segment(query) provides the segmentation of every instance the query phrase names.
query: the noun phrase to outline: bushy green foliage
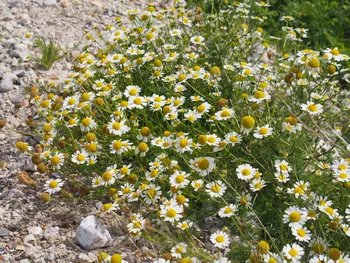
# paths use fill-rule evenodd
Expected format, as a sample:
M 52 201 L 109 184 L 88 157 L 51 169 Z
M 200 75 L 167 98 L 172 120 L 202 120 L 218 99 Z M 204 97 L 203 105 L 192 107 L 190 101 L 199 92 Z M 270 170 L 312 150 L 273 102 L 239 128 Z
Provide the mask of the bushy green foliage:
M 61 58 L 60 54 L 61 50 L 55 43 L 51 38 L 49 41 L 46 40 L 42 37 L 37 37 L 33 42 L 35 49 L 36 47 L 39 51 L 39 55 L 34 57 L 34 60 L 41 65 L 47 70 L 51 68 L 53 64 Z
M 294 20 L 289 16 L 281 16 L 284 30 L 275 32 L 278 38 L 273 38 L 261 26 L 268 11 L 266 3 L 236 3 L 224 6 L 214 2 L 209 13 L 200 8 L 186 9 L 184 1 L 177 0 L 173 9 L 157 10 L 151 3 L 145 11 L 129 10 L 127 25 L 118 20 L 103 30 L 88 32 L 86 48 L 76 57 L 73 70 L 63 83 L 49 83 L 46 94 L 33 89 L 30 99 L 42 121 L 36 130 L 42 138 L 41 144 L 33 150 L 27 143 L 17 142 L 17 148 L 31 156 L 39 171 L 50 176 L 53 172 L 61 174 L 61 178 L 50 178 L 43 189 L 45 200 L 63 190 L 76 196 L 84 194 L 91 198 L 99 198 L 104 201 L 100 216 L 126 216 L 128 233 L 135 238 L 144 237 L 161 246 L 158 263 L 168 263 L 172 260 L 180 263 L 199 262 L 227 263 L 232 262 L 318 262 L 320 257 L 329 262 L 347 262 L 350 243 L 350 179 L 349 92 L 338 83 L 338 79 L 343 78 L 350 83 L 350 77 L 343 65 L 350 58 L 335 47 L 323 47 L 322 53 L 312 49 L 299 49 L 306 34 L 305 30 L 288 26 Z M 103 253 L 100 261 L 112 261 L 110 255 Z M 272 44 L 277 45 L 277 52 L 271 48 Z
M 279 36 L 283 35 L 281 28 L 286 25 L 279 19 L 284 15 L 289 15 L 296 19 L 288 25 L 308 29 L 308 38 L 300 45 L 303 47 L 310 47 L 318 49 L 328 46 L 338 47 L 343 53 L 350 53 L 350 5 L 349 1 L 343 0 L 312 0 L 308 1 L 300 0 L 272 0 L 266 1 L 270 6 L 267 10 L 262 10 L 254 3 L 259 1 L 236 1 L 237 2 L 246 2 L 251 5 L 252 9 L 267 17 L 262 26 L 268 33 L 275 36 Z M 223 6 L 231 4 L 235 1 L 222 0 L 211 0 L 203 1 L 187 0 L 189 6 L 199 6 L 207 12 L 214 12 L 220 10 Z
M 309 47 L 320 48 L 327 46 L 331 46 L 338 47 L 343 52 L 350 52 L 350 2 L 343 0 L 313 0 L 309 1 L 297 0 L 290 1 L 286 0 L 272 0 L 269 2 L 271 6 L 268 13 L 268 18 L 265 22 L 264 28 L 272 34 L 279 31 L 283 24 L 278 19 L 283 15 L 289 15 L 295 17 L 295 22 L 293 25 L 309 29 L 309 36 L 304 44 Z

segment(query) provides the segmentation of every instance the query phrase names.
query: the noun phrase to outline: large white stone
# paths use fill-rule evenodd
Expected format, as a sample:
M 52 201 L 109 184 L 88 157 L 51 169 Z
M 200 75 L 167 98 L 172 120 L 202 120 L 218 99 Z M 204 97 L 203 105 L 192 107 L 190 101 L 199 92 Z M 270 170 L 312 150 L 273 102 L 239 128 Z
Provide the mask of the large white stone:
M 5 93 L 13 89 L 13 85 L 12 80 L 8 77 L 5 78 L 4 77 L 0 83 L 0 93 Z
M 34 226 L 32 227 L 28 227 L 27 229 L 30 234 L 37 235 L 41 235 L 43 231 L 41 227 L 39 226 Z
M 80 224 L 77 231 L 76 236 L 77 241 L 79 245 L 83 248 L 88 250 L 90 249 L 94 249 L 109 246 L 112 240 L 110 233 L 108 231 L 96 217 L 92 215 L 90 215 L 83 220 Z

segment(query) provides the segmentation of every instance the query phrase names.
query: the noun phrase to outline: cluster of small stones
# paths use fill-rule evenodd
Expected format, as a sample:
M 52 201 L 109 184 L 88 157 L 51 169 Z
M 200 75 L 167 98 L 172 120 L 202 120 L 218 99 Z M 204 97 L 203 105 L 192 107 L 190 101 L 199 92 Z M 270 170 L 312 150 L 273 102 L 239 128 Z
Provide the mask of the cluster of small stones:
M 28 106 L 27 96 L 24 90 L 40 80 L 45 82 L 65 80 L 72 65 L 72 59 L 79 51 L 84 44 L 84 36 L 86 32 L 94 27 L 102 28 L 113 23 L 116 16 L 125 16 L 129 8 L 143 8 L 148 4 L 147 0 L 134 1 L 88 0 L 1 0 L 0 8 L 0 120 L 6 120 L 6 127 L 0 128 L 0 262 L 18 262 L 22 263 L 37 262 L 82 262 L 96 262 L 98 251 L 121 254 L 130 262 L 148 262 L 143 256 L 147 247 L 140 241 L 135 242 L 128 237 L 118 222 L 110 217 L 104 217 L 103 222 L 96 222 L 102 225 L 104 233 L 108 233 L 108 243 L 102 244 L 92 244 L 89 250 L 80 247 L 77 231 L 84 218 L 97 214 L 102 204 L 91 201 L 87 202 L 80 201 L 76 203 L 71 201 L 43 203 L 40 198 L 41 189 L 43 184 L 48 178 L 37 172 L 35 167 L 25 155 L 18 153 L 13 145 L 20 139 L 34 146 L 39 142 L 33 137 L 25 134 L 27 116 L 34 114 Z M 45 70 L 32 59 L 26 59 L 30 56 L 35 58 L 37 50 L 33 49 L 31 40 L 25 37 L 29 33 L 34 37 L 39 36 L 45 39 L 52 38 L 67 55 L 54 64 L 50 70 Z M 156 5 L 167 5 L 167 1 L 154 1 Z M 102 250 L 99 246 L 106 246 Z M 89 233 L 93 235 L 102 233 Z

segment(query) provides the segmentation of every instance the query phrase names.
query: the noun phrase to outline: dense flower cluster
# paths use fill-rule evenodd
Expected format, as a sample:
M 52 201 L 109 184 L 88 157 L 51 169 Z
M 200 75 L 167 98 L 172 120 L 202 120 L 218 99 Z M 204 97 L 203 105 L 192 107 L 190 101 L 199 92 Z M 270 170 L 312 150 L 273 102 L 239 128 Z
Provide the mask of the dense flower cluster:
M 309 49 L 294 52 L 293 48 L 306 36 L 307 29 L 291 28 L 292 17 L 282 17 L 288 24 L 286 35 L 281 37 L 285 50 L 275 52 L 275 58 L 262 63 L 261 56 L 272 52 L 267 41 L 275 41 L 277 37 L 269 37 L 259 25 L 265 18 L 251 14 L 249 4 L 235 2 L 218 13 L 207 15 L 199 8 L 192 10 L 185 9 L 186 1 L 176 0 L 173 8 L 159 11 L 150 3 L 147 10 L 130 10 L 128 27 L 119 20 L 99 32 L 91 32 L 86 36 L 87 42 L 84 52 L 77 57 L 74 69 L 63 83 L 49 85 L 50 93 L 38 94 L 34 88 L 31 99 L 43 121 L 39 129 L 42 136 L 41 146 L 34 150 L 22 142 L 17 143 L 17 149 L 32 154 L 40 172 L 49 174 L 53 171 L 61 173 L 63 178 L 49 180 L 44 188 L 50 195 L 59 192 L 71 179 L 83 185 L 89 184 L 90 191 L 109 196 L 112 201 L 103 206 L 103 214 L 129 210 L 128 232 L 135 238 L 152 233 L 160 238 L 166 238 L 159 233 L 165 226 L 172 231 L 173 237 L 163 244 L 170 254 L 153 262 L 244 262 L 349 262 L 350 232 L 350 208 L 349 204 L 350 174 L 349 143 L 345 140 L 348 132 L 349 92 L 337 81 L 344 73 L 341 62 L 350 59 L 336 48 L 324 50 L 320 53 Z M 221 227 L 208 229 L 201 219 L 208 216 L 217 218 Z M 201 230 L 210 231 L 209 241 L 214 245 L 210 252 L 203 247 Z M 102 261 L 123 262 L 120 256 L 103 254 Z M 257 46 L 263 47 L 263 54 L 253 54 Z M 257 7 L 266 8 L 270 4 L 257 1 Z

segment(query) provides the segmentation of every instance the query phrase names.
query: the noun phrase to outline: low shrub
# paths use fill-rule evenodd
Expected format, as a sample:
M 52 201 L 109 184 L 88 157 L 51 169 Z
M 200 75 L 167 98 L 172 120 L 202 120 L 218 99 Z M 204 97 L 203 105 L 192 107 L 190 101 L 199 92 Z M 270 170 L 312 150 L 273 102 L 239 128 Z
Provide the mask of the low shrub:
M 187 9 L 184 0 L 176 0 L 173 8 L 159 11 L 150 3 L 146 11 L 130 10 L 128 14 L 129 22 L 125 25 L 118 17 L 115 23 L 100 31 L 87 33 L 87 47 L 76 59 L 73 71 L 63 83 L 48 85 L 49 94 L 33 88 L 30 99 L 42 121 L 37 130 L 42 136 L 41 145 L 33 149 L 24 142 L 17 142 L 17 148 L 32 155 L 39 172 L 48 174 L 59 173 L 61 178 L 54 177 L 47 182 L 45 188 L 45 202 L 59 192 L 85 195 L 89 198 L 101 198 L 105 202 L 101 213 L 126 214 L 128 231 L 133 238 L 144 237 L 160 245 L 159 258 L 155 262 L 307 262 L 349 262 L 350 232 L 349 223 L 350 219 L 349 192 L 350 187 L 349 130 L 349 91 L 341 87 L 338 80 L 348 78 L 341 65 L 350 58 L 334 47 L 323 49 L 323 55 L 312 49 L 297 50 L 298 44 L 305 36 L 303 30 L 286 27 L 286 33 L 279 39 L 270 39 L 260 26 L 264 19 L 252 13 L 249 5 L 236 2 L 208 15 L 201 8 Z M 114 261 L 107 253 L 100 253 L 99 261 L 121 262 L 121 255 L 114 256 L 120 261 Z M 278 43 L 276 52 L 269 46 L 270 40 Z M 283 19 L 286 24 L 293 18 L 286 16 Z

